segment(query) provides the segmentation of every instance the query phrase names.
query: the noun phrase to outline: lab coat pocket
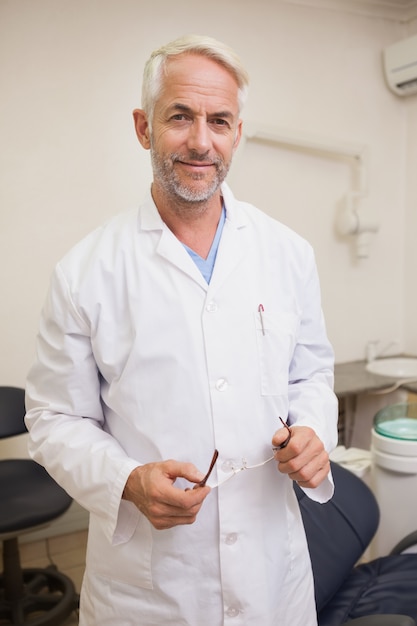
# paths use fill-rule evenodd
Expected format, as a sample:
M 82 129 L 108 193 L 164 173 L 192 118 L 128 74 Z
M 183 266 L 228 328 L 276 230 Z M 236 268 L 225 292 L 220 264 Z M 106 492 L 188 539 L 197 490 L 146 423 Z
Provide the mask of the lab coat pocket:
M 91 570 L 103 578 L 129 585 L 149 589 L 153 588 L 151 563 L 152 555 L 152 531 L 150 523 L 145 517 L 141 515 L 136 529 L 130 540 L 116 545 L 111 545 L 104 534 L 99 520 L 91 519 L 90 525 L 87 556 Z
M 255 314 L 255 325 L 256 329 L 259 363 L 261 395 L 286 395 L 288 388 L 289 368 L 296 343 L 299 323 L 299 316 L 294 313 L 275 312 L 263 310 Z

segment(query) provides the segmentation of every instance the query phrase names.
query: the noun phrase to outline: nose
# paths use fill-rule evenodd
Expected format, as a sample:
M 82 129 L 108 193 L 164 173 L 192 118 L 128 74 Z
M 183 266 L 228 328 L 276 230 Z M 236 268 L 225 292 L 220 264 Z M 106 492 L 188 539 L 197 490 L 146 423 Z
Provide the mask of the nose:
M 195 118 L 193 122 L 190 127 L 189 132 L 187 143 L 189 149 L 199 153 L 200 154 L 206 153 L 211 147 L 210 131 L 206 120 L 202 118 Z

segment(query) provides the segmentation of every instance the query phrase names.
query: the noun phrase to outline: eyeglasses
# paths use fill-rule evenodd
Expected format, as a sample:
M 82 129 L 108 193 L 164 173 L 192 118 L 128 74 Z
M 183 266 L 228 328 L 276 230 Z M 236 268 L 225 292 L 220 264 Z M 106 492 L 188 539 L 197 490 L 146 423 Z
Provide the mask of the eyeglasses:
M 277 446 L 272 448 L 273 452 L 275 452 L 286 447 L 288 444 L 291 438 L 291 431 L 286 422 L 279 416 L 279 419 L 288 432 L 288 435 L 286 439 L 283 443 Z
M 213 489 L 217 488 L 229 480 L 234 476 L 242 471 L 258 468 L 263 466 L 275 459 L 274 454 L 266 460 L 262 462 L 250 465 L 249 466 L 245 458 L 242 458 L 240 463 L 234 464 L 232 463 L 230 467 L 231 473 L 226 478 L 214 485 L 208 485 Z M 219 455 L 217 448 L 214 452 L 208 471 L 202 480 L 194 486 L 194 489 L 205 486 L 211 474 Z M 291 430 L 281 417 L 279 417 L 281 422 L 288 432 L 287 437 L 283 443 L 277 446 L 272 448 L 274 453 L 279 450 L 285 448 L 288 444 L 291 438 Z
M 194 489 L 205 486 L 207 481 L 210 476 L 213 469 L 217 460 L 219 453 L 217 449 L 215 449 L 209 468 L 204 478 L 198 483 L 194 486 Z

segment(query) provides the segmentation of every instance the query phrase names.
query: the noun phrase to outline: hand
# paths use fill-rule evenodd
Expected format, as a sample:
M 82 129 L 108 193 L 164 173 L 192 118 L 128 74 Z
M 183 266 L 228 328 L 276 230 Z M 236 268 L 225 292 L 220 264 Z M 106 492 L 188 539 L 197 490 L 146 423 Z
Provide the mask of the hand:
M 170 460 L 162 462 L 151 463 L 139 466 L 132 471 L 127 481 L 123 494 L 124 499 L 132 501 L 147 518 L 156 529 L 161 530 L 184 524 L 193 524 L 204 500 L 210 491 L 208 486 L 184 490 L 174 487 L 175 480 L 179 477 L 185 478 L 191 482 L 197 483 L 203 479 L 204 475 L 191 463 L 183 463 Z
M 315 488 L 324 480 L 330 470 L 329 456 L 324 447 L 322 442 L 311 428 L 306 426 L 293 426 L 291 429 L 291 437 L 286 447 L 276 451 L 274 455 L 278 463 L 278 468 L 280 472 L 287 474 L 290 478 L 298 483 L 301 487 Z M 288 433 L 285 428 L 280 428 L 274 435 L 272 441 L 273 447 L 278 446 L 283 443 L 287 437 Z

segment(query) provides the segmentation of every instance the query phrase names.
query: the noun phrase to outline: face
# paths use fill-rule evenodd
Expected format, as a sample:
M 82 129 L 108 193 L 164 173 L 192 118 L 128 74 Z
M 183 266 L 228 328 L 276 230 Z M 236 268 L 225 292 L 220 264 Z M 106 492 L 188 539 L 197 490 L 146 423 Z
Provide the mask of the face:
M 241 136 L 241 122 L 238 109 L 238 86 L 232 74 L 217 63 L 200 55 L 184 54 L 167 62 L 167 71 L 162 90 L 155 105 L 151 132 L 143 111 L 135 111 L 136 130 L 140 141 L 145 148 L 150 148 L 154 174 L 154 190 L 170 199 L 188 202 L 206 202 L 215 195 L 228 172 L 234 151 L 237 147 Z

